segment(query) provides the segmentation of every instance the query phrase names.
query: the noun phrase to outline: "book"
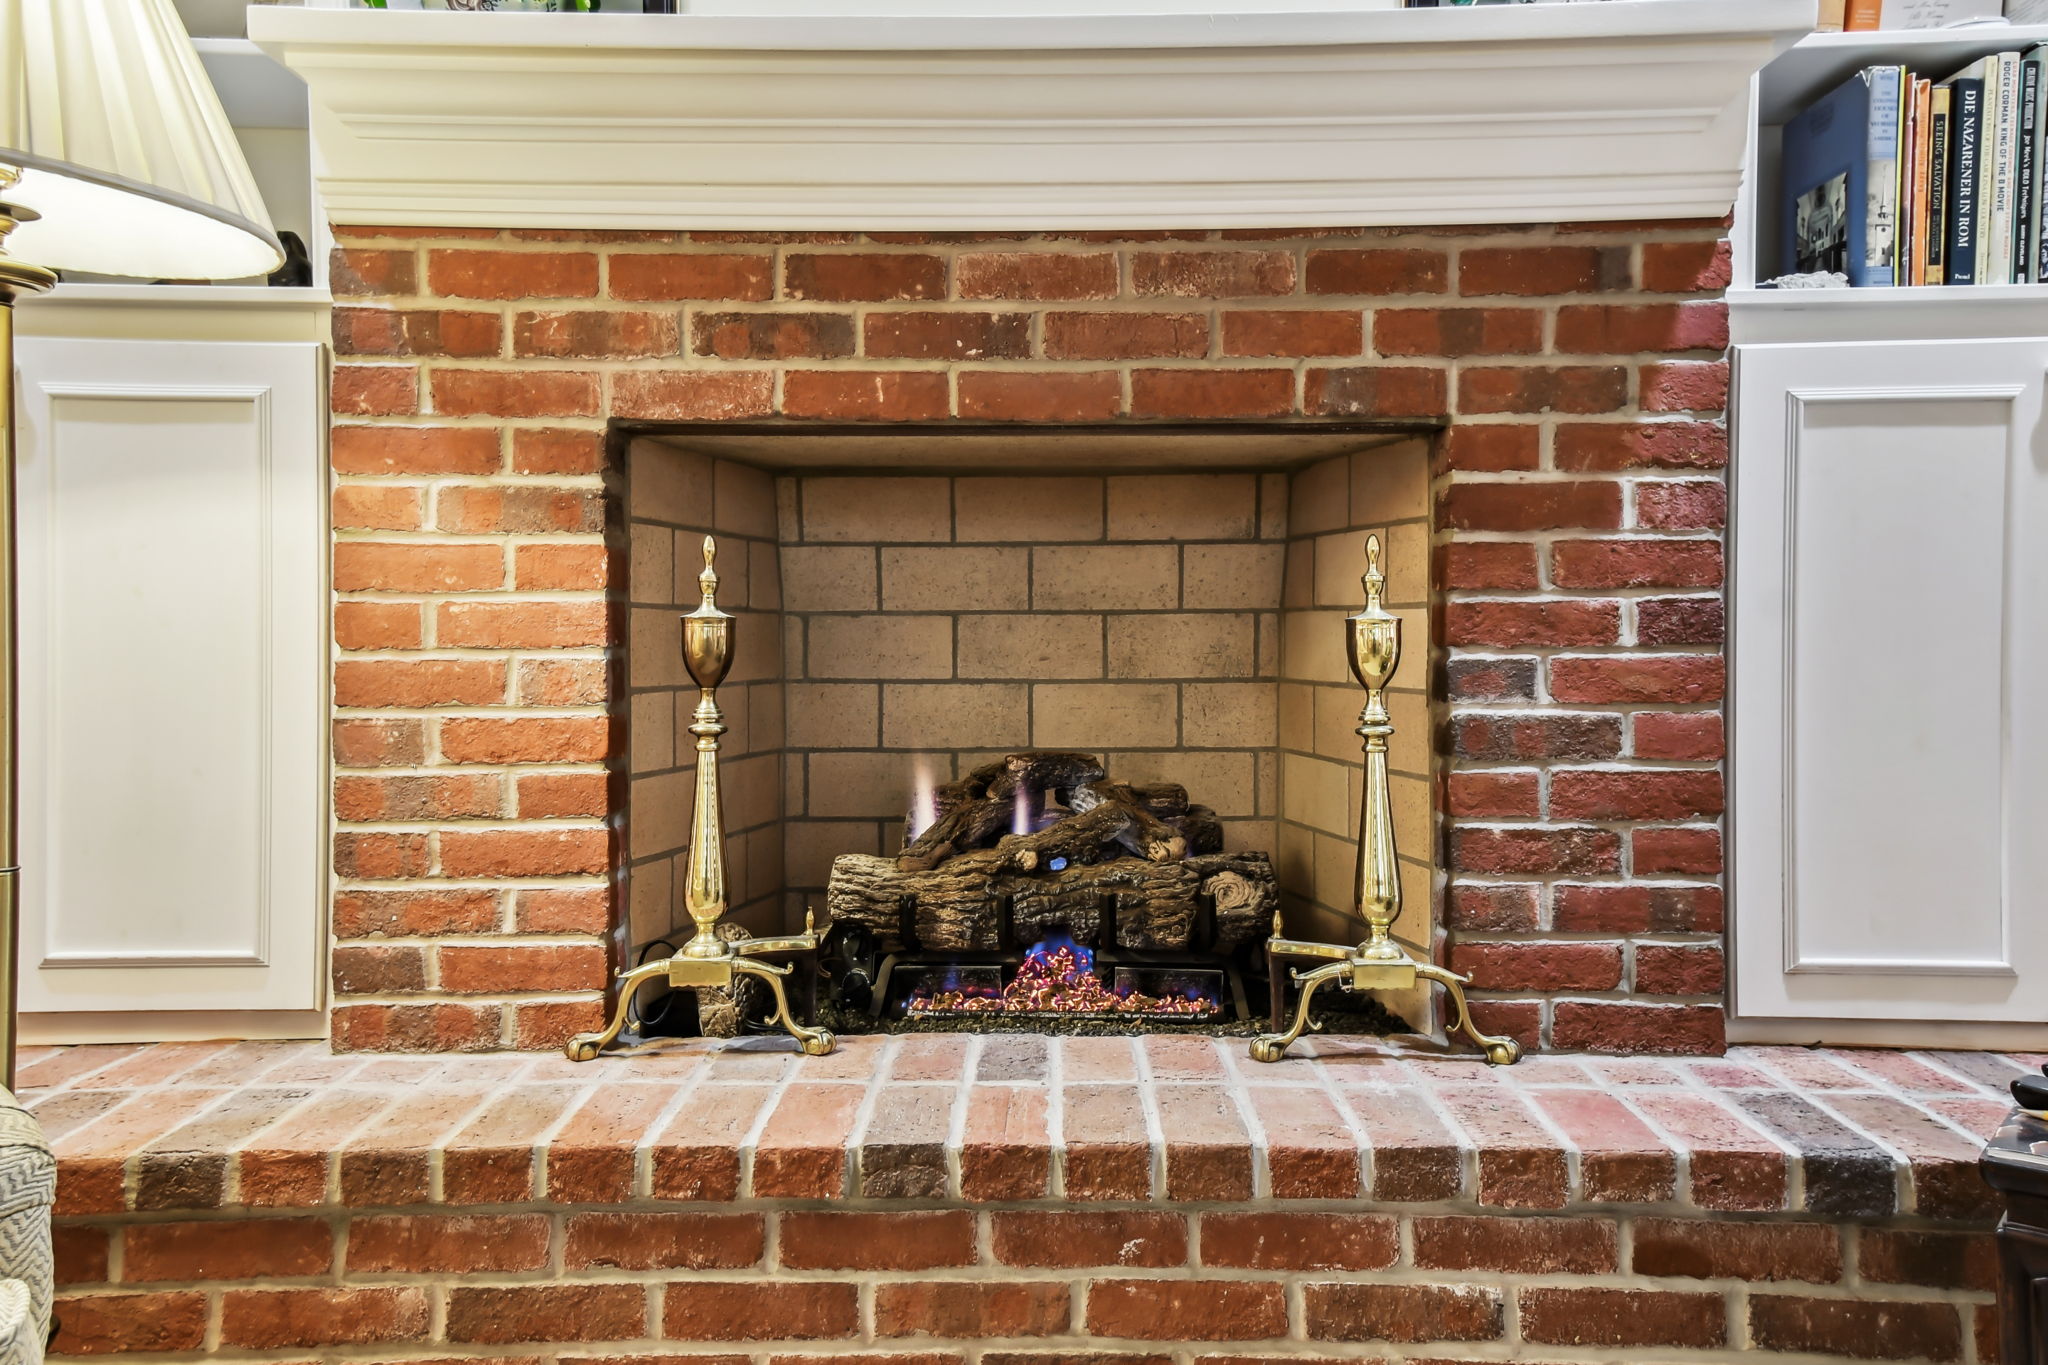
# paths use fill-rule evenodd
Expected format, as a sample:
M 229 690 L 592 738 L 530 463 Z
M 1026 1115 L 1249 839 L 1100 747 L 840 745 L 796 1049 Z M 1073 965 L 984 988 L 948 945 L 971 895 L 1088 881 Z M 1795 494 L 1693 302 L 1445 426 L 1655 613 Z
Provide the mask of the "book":
M 2005 67 L 1995 52 L 1985 58 L 1985 131 L 1978 141 L 1978 159 L 1976 163 L 1976 280 L 1980 284 L 2005 284 L 2005 252 L 1999 249 L 1999 225 L 2010 211 L 2000 194 L 2005 180 L 2003 125 L 2005 118 Z
M 2036 92 L 2030 142 L 2034 148 L 2034 187 L 2028 199 L 2028 231 L 2021 247 L 2021 278 L 2030 284 L 2048 283 L 2048 239 L 2042 232 L 2042 205 L 2048 202 L 2048 46 L 2037 42 L 2022 59 L 2036 70 Z
M 1903 253 L 1905 284 L 1919 286 L 1926 285 L 1928 260 L 1926 246 L 1930 222 L 1931 122 L 1931 81 L 1912 79 L 1911 122 L 1910 193 L 1901 197 L 1911 206 L 1906 218 L 1908 228 Z
M 1844 17 L 1844 31 L 1875 31 L 1881 26 L 1882 8 L 1881 0 L 1847 0 Z
M 1999 18 L 2002 7 L 2001 0 L 1881 0 L 1878 27 L 1885 30 L 1941 28 L 1967 22 Z
M 2034 280 L 2034 205 L 2040 201 L 2040 192 L 2034 183 L 2040 174 L 2034 161 L 2036 129 L 2040 129 L 2040 95 L 2042 91 L 2042 62 L 2037 54 L 2019 58 L 2019 104 L 2013 127 L 2013 266 L 2010 279 L 2013 284 L 2032 284 Z
M 1902 81 L 1899 144 L 1895 165 L 1897 181 L 1894 193 L 1897 206 L 1892 281 L 1895 286 L 1911 285 L 1914 223 L 1913 207 L 1915 163 L 1914 150 L 1917 135 L 1912 77 L 1908 74 Z
M 1953 285 L 1977 284 L 1979 198 L 1983 186 L 1982 161 L 1983 107 L 1988 59 L 1973 64 L 1944 83 L 1952 95 L 1948 193 L 1948 230 L 1946 282 Z
M 1949 87 L 1930 83 L 1929 192 L 1929 218 L 1924 251 L 1926 282 L 1931 285 L 1947 284 L 1948 210 L 1949 155 L 1952 91 Z
M 1987 113 L 1990 123 L 1985 139 L 1991 190 L 1985 198 L 1985 220 L 1980 226 L 1980 238 L 1986 257 L 1980 264 L 1980 282 L 1995 285 L 2013 283 L 2013 238 L 2017 184 L 2017 136 L 2019 116 L 2019 58 L 2015 53 L 1998 53 L 1989 59 L 1995 64 L 1995 91 L 1987 89 Z
M 1782 143 L 1782 211 L 1779 237 L 1784 270 L 1798 273 L 1841 272 L 1855 285 L 1891 285 L 1895 253 L 1902 67 L 1871 67 L 1853 76 L 1785 124 Z
M 1818 15 L 1815 27 L 1815 32 L 1838 32 L 1843 30 L 1846 14 L 1846 0 L 1820 0 Z
M 1900 240 L 1899 169 L 1902 157 L 1905 116 L 1904 100 L 1906 73 L 1903 67 L 1870 67 L 1871 87 L 1868 151 L 1869 164 L 1865 206 L 1866 238 L 1863 262 L 1868 283 L 1896 283 Z M 1866 283 L 1856 279 L 1852 270 L 1852 283 Z
M 1897 207 L 1891 284 L 1902 287 L 1911 284 L 1913 170 L 1913 148 L 1915 137 L 1912 80 L 1909 74 L 1903 81 L 1897 155 L 1895 159 L 1894 201 Z

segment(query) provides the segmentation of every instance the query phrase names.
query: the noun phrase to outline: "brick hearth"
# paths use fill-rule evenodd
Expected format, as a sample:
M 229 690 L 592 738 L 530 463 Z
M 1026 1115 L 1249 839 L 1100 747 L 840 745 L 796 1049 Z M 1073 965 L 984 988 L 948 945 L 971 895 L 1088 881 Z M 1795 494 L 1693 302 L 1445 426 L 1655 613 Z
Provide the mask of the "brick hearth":
M 200 1044 L 36 1050 L 24 1057 L 20 1081 L 60 1152 L 58 1249 L 66 1352 L 147 1352 L 152 1359 L 633 1361 L 734 1365 L 1231 1365 L 1356 1357 L 1726 1361 L 1749 1349 L 1831 1359 L 1992 1360 L 1990 1196 L 1975 1172 L 1979 1141 L 2007 1114 L 2004 1081 L 2041 1060 L 1981 1054 L 1738 1049 L 1719 1061 L 1537 1056 L 1508 1071 L 1345 1040 L 1309 1040 L 1311 1057 L 1265 1068 L 1245 1061 L 1242 1041 L 922 1037 L 851 1038 L 834 1057 L 798 1060 L 781 1043 L 701 1044 L 576 1066 L 554 1057 L 393 1058 L 331 1055 L 317 1044 Z
M 1402 682 L 1430 687 L 1437 839 L 1407 852 L 1451 874 L 1436 916 L 1450 965 L 1473 974 L 1483 1024 L 1537 1047 L 1706 1053 L 1722 1047 L 1722 553 L 1727 253 L 1716 222 L 1497 228 L 1108 234 L 741 234 L 337 228 L 334 404 L 336 873 L 333 1038 L 339 1050 L 545 1049 L 596 1023 L 608 971 L 630 946 L 620 821 L 627 553 L 605 527 L 619 422 L 1117 423 L 1346 418 L 1438 428 L 1429 506 L 1438 669 L 1419 649 Z M 747 832 L 748 885 L 801 887 L 816 876 L 817 849 L 794 838 L 779 852 L 764 823 Z M 1340 530 L 1354 490 L 1320 486 L 1302 503 L 1337 518 L 1295 531 Z M 1126 725 L 1062 741 L 1113 754 L 1134 742 Z M 767 732 L 742 757 L 773 755 L 796 741 Z M 1286 791 L 1244 805 L 1259 820 L 1288 805 Z M 1263 645 L 1252 681 L 1283 682 Z M 748 606 L 778 611 L 764 576 Z M 1333 832 L 1315 861 L 1346 861 Z M 638 894 L 665 902 L 651 865 Z M 1347 824 L 1320 798 L 1325 832 Z

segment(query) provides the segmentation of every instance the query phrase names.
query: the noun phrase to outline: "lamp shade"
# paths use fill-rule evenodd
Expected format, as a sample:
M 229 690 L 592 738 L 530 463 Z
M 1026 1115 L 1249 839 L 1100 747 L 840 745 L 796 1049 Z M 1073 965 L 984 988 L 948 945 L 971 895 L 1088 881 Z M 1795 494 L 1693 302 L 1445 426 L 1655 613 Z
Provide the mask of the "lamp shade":
M 231 279 L 266 274 L 283 262 L 283 253 L 237 140 L 170 0 L 0 0 L 0 163 L 20 169 L 22 178 L 3 197 L 42 215 L 7 236 L 8 254 L 54 269 L 157 278 Z

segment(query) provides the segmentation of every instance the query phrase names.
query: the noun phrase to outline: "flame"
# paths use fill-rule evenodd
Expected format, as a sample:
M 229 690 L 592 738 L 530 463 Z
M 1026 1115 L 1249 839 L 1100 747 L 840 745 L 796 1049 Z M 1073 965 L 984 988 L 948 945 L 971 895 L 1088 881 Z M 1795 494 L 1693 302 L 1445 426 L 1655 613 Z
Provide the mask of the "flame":
M 928 760 L 921 758 L 915 762 L 913 773 L 913 794 L 909 817 L 907 842 L 914 841 L 938 821 L 936 803 L 935 784 Z
M 1094 952 L 1063 933 L 1052 933 L 1027 951 L 1022 971 L 1049 971 L 1057 960 L 1060 966 L 1077 975 L 1092 975 L 1094 968 Z
M 1029 792 L 1021 781 L 1016 788 L 1013 803 L 1013 816 L 1012 833 L 1021 836 L 1033 833 L 1036 828 L 1035 817 Z

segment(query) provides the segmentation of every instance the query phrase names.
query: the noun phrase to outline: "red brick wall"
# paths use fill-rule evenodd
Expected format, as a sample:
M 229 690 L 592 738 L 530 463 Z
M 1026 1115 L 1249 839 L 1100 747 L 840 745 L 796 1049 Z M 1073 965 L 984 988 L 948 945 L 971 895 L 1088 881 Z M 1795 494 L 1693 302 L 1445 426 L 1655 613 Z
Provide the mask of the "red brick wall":
M 1995 1258 L 1990 1233 L 1778 1221 L 1273 1210 L 1273 1206 L 1114 1205 L 1097 1210 L 936 1207 L 840 1211 L 752 1204 L 664 1209 L 641 1202 L 625 1210 L 579 1204 L 513 1213 L 363 1209 L 59 1227 L 61 1354 L 201 1358 L 212 1344 L 253 1361 L 299 1362 L 310 1349 L 434 1350 L 436 1360 L 490 1362 L 510 1347 L 573 1359 L 745 1362 L 750 1356 L 675 1353 L 761 1350 L 774 1365 L 963 1365 L 968 1349 L 1006 1365 L 1227 1365 L 1378 1357 L 1390 1341 L 1438 1357 L 1579 1360 L 1573 1349 L 1623 1347 L 1713 1365 L 1748 1357 L 1737 1344 L 1814 1359 L 1995 1360 Z
M 1485 991 L 1487 1023 L 1563 1049 L 1715 1051 L 1721 1044 L 1721 548 L 1726 258 L 1715 223 L 1456 231 L 930 237 L 337 229 L 334 407 L 336 636 L 335 1043 L 341 1049 L 542 1048 L 595 1021 L 612 919 L 607 648 L 618 637 L 605 595 L 619 572 L 604 543 L 603 435 L 608 418 L 1079 421 L 1303 415 L 1453 419 L 1438 455 L 1438 541 L 1449 955 Z

